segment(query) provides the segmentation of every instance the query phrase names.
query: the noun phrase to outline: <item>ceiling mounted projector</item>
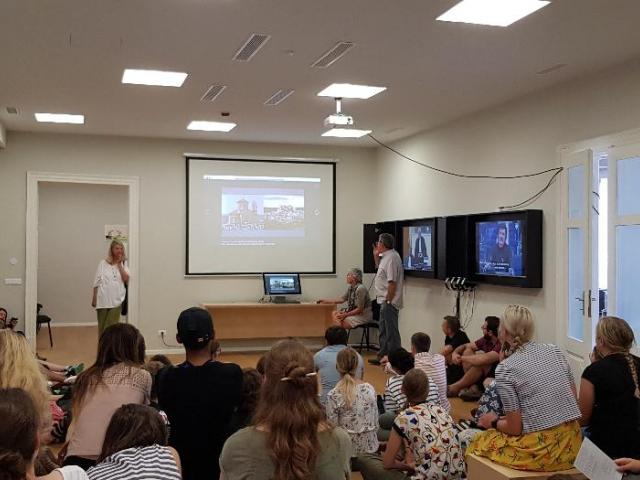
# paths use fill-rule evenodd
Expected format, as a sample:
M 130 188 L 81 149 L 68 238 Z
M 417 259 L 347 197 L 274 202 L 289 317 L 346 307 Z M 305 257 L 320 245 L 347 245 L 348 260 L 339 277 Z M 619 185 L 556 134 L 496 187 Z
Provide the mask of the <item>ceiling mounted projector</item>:
M 354 120 L 352 116 L 345 115 L 341 113 L 337 113 L 327 116 L 324 121 L 324 125 L 328 127 L 343 126 L 348 126 L 354 124 Z
M 354 124 L 354 118 L 351 116 L 343 114 L 341 110 L 341 98 L 335 98 L 336 106 L 336 113 L 332 114 L 325 118 L 324 123 L 325 127 L 329 127 L 329 130 L 323 133 L 322 136 L 327 136 L 347 138 L 358 138 L 372 132 L 369 130 L 359 130 L 352 128 Z

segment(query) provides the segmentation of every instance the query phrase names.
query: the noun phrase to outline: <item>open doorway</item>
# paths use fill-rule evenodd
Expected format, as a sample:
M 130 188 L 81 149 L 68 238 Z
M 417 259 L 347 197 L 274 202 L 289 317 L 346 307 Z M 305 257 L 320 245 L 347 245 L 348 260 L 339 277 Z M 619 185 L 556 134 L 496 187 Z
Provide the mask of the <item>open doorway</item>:
M 81 358 L 93 358 L 98 335 L 95 309 L 89 303 L 96 267 L 99 261 L 105 257 L 112 237 L 117 236 L 126 244 L 128 235 L 128 188 L 122 185 L 40 182 L 38 194 L 39 199 L 38 234 L 38 285 L 37 351 L 40 356 L 49 358 L 56 362 L 56 352 L 90 348 Z
M 43 303 L 43 312 L 53 319 L 52 325 L 61 324 L 64 328 L 56 328 L 51 349 L 46 324 L 39 344 L 54 353 L 57 339 L 61 347 L 67 344 L 72 348 L 85 348 L 85 336 L 67 338 L 61 331 L 75 326 L 91 328 L 97 318 L 90 304 L 93 279 L 98 262 L 105 257 L 108 242 L 105 236 L 105 225 L 128 225 L 127 254 L 131 278 L 128 295 L 128 316 L 122 320 L 137 326 L 138 318 L 138 237 L 139 181 L 137 177 L 98 176 L 28 172 L 27 177 L 25 306 L 25 334 L 32 347 L 36 349 L 37 331 L 37 303 Z M 117 202 L 117 208 L 109 213 L 100 203 L 106 201 Z M 65 243 L 79 242 L 74 251 L 65 251 Z M 93 339 L 91 348 L 94 352 L 98 335 L 83 332 Z M 92 208 L 101 214 L 92 220 L 88 218 Z M 95 254 L 99 255 L 92 261 L 88 260 Z M 45 282 L 40 290 L 39 280 Z M 64 212 L 71 207 L 74 212 Z M 40 253 L 40 247 L 48 249 Z M 51 204 L 60 201 L 59 205 Z

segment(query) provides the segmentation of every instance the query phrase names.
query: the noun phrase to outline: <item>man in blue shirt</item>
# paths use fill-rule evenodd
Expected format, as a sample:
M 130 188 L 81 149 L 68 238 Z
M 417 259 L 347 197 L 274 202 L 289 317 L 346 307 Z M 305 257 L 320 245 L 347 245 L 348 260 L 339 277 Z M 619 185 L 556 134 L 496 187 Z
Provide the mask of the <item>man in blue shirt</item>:
M 340 375 L 336 369 L 337 356 L 340 351 L 347 347 L 348 334 L 346 329 L 338 326 L 330 326 L 325 333 L 326 347 L 316 353 L 314 357 L 315 370 L 319 375 L 322 388 L 321 399 L 321 403 L 325 405 L 327 393 L 334 388 L 340 379 Z M 357 378 L 363 379 L 364 365 L 362 357 L 358 353 L 358 361 Z

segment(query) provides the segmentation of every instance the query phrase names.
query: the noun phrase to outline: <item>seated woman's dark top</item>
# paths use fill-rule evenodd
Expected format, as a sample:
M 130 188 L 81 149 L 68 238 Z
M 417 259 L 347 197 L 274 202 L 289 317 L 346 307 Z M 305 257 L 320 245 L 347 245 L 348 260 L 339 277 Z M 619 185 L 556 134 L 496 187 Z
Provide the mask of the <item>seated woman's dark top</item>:
M 595 393 L 593 410 L 589 426 L 590 439 L 609 456 L 615 459 L 621 457 L 640 458 L 640 434 L 639 415 L 640 401 L 634 395 L 636 386 L 634 382 L 629 364 L 624 354 L 611 354 L 587 367 L 581 376 L 593 384 Z M 640 371 L 640 358 L 632 356 L 636 366 L 636 371 Z

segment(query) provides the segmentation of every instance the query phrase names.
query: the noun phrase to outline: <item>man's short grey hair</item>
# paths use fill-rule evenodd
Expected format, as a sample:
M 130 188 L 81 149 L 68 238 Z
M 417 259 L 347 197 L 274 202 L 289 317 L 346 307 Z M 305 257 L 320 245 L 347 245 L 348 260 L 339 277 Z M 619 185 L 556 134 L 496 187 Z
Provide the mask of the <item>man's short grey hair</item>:
M 388 249 L 393 249 L 394 247 L 395 241 L 394 236 L 388 233 L 381 233 L 379 236 L 379 241 Z
M 362 283 L 363 277 L 363 271 L 358 268 L 351 268 L 347 273 L 352 275 L 357 279 L 358 283 Z

